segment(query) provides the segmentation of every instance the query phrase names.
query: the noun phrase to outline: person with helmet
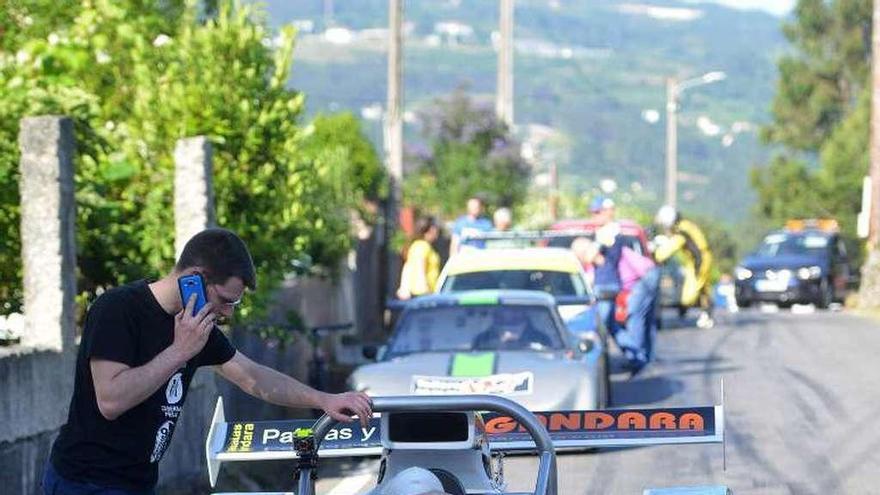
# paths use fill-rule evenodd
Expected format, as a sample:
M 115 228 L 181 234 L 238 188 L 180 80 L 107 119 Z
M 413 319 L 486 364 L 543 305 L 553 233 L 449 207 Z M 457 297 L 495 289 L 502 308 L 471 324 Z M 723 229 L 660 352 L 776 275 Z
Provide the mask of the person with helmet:
M 664 263 L 677 253 L 681 253 L 684 278 L 680 301 L 681 307 L 692 307 L 698 304 L 702 310 L 696 325 L 701 328 L 711 328 L 714 324 L 711 312 L 711 290 L 709 282 L 713 257 L 704 233 L 695 223 L 683 218 L 675 208 L 666 204 L 659 209 L 654 222 L 668 234 L 668 239 L 656 247 L 653 258 L 659 263 Z
M 433 474 L 430 470 L 416 466 L 412 466 L 396 474 L 384 487 L 378 495 L 445 495 L 446 493 L 441 482 L 437 476 Z

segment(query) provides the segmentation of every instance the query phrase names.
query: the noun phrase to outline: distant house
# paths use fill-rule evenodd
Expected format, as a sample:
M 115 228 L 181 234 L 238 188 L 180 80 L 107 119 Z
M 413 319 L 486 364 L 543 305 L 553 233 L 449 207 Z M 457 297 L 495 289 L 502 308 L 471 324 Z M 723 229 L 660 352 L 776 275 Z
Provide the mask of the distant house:
M 354 38 L 354 33 L 349 29 L 342 27 L 332 27 L 325 30 L 323 36 L 326 41 L 335 44 L 348 44 L 352 42 Z
M 315 28 L 315 24 L 313 20 L 309 19 L 294 19 L 289 23 L 294 27 L 301 33 L 313 33 Z
M 472 40 L 474 36 L 474 30 L 470 25 L 452 21 L 439 22 L 434 24 L 434 34 L 438 36 L 445 44 L 454 45 L 465 43 Z

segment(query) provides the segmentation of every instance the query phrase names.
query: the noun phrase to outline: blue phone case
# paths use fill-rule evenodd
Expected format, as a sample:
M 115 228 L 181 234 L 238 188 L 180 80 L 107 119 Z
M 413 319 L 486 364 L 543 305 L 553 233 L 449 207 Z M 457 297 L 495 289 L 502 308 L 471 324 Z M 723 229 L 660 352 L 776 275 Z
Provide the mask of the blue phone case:
M 196 294 L 196 299 L 193 311 L 194 316 L 207 302 L 205 291 L 205 284 L 201 274 L 193 274 L 178 278 L 178 282 L 183 306 L 186 306 L 192 294 Z

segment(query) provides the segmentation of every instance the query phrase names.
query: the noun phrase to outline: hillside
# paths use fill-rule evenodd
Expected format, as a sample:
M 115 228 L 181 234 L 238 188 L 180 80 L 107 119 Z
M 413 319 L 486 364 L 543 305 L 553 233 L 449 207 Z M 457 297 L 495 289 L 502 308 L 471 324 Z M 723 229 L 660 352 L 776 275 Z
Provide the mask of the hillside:
M 751 195 L 747 178 L 750 166 L 765 161 L 768 153 L 757 140 L 756 126 L 766 121 L 775 83 L 775 60 L 785 48 L 777 16 L 707 4 L 592 0 L 518 0 L 516 13 L 515 100 L 516 123 L 525 140 L 535 136 L 533 123 L 549 127 L 564 189 L 580 192 L 592 190 L 601 178 L 612 177 L 621 185 L 619 196 L 653 207 L 662 199 L 665 140 L 665 77 L 672 74 L 684 79 L 720 69 L 729 75 L 725 81 L 687 91 L 681 103 L 679 135 L 680 201 L 683 208 L 735 222 L 747 216 Z M 385 97 L 385 43 L 382 30 L 387 22 L 387 0 L 272 0 L 266 3 L 270 23 L 275 25 L 295 21 L 301 28 L 291 85 L 307 93 L 309 112 L 349 109 L 368 119 L 379 116 Z M 412 1 L 407 1 L 407 44 L 405 50 L 406 110 L 415 112 L 433 98 L 463 86 L 490 105 L 495 85 L 495 53 L 491 41 L 497 18 L 497 0 Z M 378 120 L 368 120 L 371 135 L 378 143 L 382 135 Z M 413 119 L 406 129 L 409 142 L 418 142 L 418 127 Z M 338 28 L 325 34 L 326 27 Z

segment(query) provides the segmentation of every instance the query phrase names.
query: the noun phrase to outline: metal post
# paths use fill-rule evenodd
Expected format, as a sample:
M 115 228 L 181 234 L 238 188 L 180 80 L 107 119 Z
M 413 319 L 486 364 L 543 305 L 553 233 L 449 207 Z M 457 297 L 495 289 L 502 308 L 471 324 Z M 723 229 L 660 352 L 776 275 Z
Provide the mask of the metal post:
M 665 203 L 676 208 L 677 190 L 677 102 L 678 92 L 677 81 L 673 78 L 667 78 L 667 101 L 666 105 L 667 115 L 666 150 L 666 180 Z
M 513 42 L 514 20 L 514 0 L 500 0 L 499 23 L 499 35 L 500 33 L 498 56 L 496 102 L 496 114 L 498 119 L 511 127 L 514 121 L 513 88 Z

